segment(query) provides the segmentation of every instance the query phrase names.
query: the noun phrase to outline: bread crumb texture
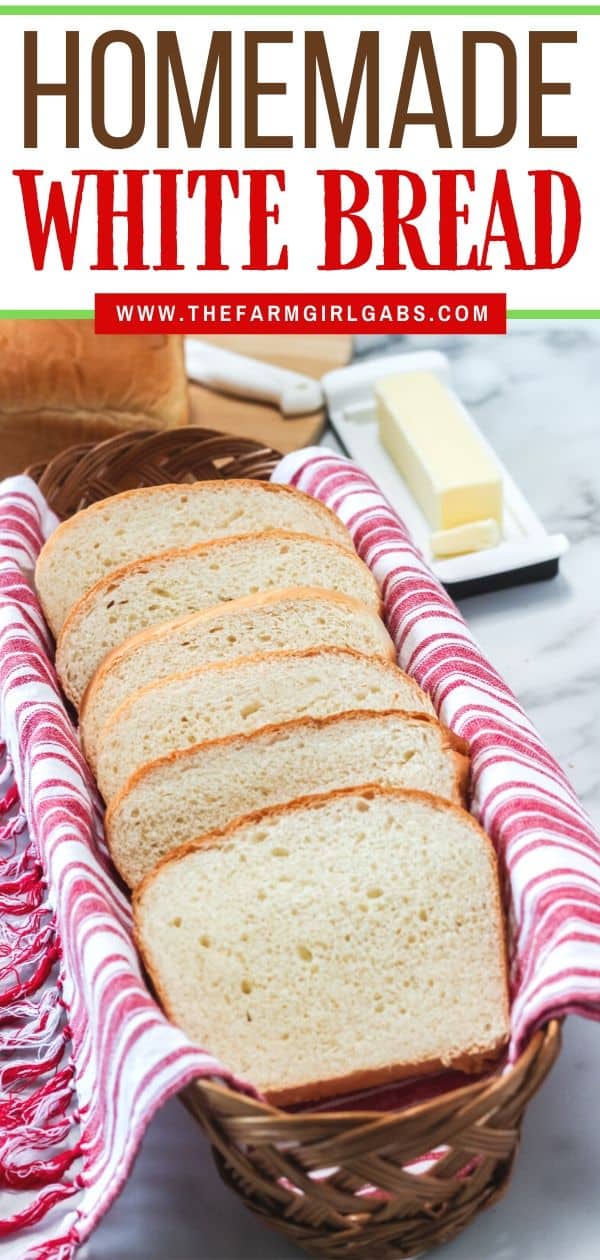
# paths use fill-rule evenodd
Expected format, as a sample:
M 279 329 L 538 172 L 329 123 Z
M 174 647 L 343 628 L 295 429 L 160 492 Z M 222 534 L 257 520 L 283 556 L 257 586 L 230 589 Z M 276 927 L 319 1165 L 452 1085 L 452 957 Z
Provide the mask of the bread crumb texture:
M 125 787 L 106 816 L 106 834 L 113 859 L 127 883 L 133 887 L 167 853 L 207 831 L 225 827 L 241 815 L 300 797 L 365 782 L 424 790 L 463 804 L 468 765 L 465 755 L 455 751 L 446 731 L 434 720 L 398 712 L 376 713 L 356 711 L 319 720 L 306 718 L 263 729 L 246 736 L 234 736 L 184 750 L 143 767 Z
M 135 909 L 138 935 L 144 958 L 170 1015 L 192 1039 L 276 1101 L 335 1093 L 341 1081 L 379 1072 L 393 1075 L 413 1065 L 446 1064 L 496 1052 L 508 1033 L 504 948 L 495 865 L 490 843 L 469 815 L 420 794 L 354 790 L 292 805 L 243 824 L 163 863 L 142 885 Z
M 371 710 L 399 709 L 432 713 L 431 703 L 414 681 L 393 664 L 346 649 L 328 648 L 296 652 L 266 653 L 202 668 L 172 677 L 133 693 L 112 715 L 99 734 L 97 773 L 99 787 L 107 803 L 139 766 L 169 752 L 207 740 L 245 732 L 306 715 L 322 717 L 352 708 Z
M 51 628 L 58 633 L 69 610 L 80 597 L 106 574 L 127 563 L 170 549 L 229 535 L 254 533 L 259 529 L 282 528 L 332 538 L 353 551 L 352 541 L 341 521 L 325 506 L 302 492 L 250 480 L 196 482 L 189 485 L 161 485 L 128 491 L 101 501 L 78 513 L 58 527 L 41 551 L 36 571 L 36 582 Z

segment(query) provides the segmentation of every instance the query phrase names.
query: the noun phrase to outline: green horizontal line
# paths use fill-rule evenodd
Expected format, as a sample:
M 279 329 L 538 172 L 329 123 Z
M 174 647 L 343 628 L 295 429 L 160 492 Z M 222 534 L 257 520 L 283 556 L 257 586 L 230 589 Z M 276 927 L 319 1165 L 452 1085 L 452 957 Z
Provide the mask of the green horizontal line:
M 593 16 L 600 14 L 600 5 L 579 5 L 575 4 L 543 5 L 480 4 L 444 5 L 317 5 L 163 5 L 50 5 L 0 5 L 0 16 L 19 15 L 41 16 L 66 15 L 92 16 L 101 15 L 155 15 L 244 16 L 281 15 L 286 16 L 339 15 L 424 15 L 431 16 L 483 14 L 503 16 L 566 15 Z
M 60 309 L 56 310 L 46 309 L 0 309 L 0 319 L 37 319 L 41 320 L 54 318 L 61 319 L 94 319 L 94 311 L 89 309 Z
M 507 309 L 507 319 L 512 320 L 555 320 L 559 319 L 588 320 L 600 320 L 600 310 L 588 309 L 517 309 Z M 91 309 L 0 309 L 0 320 L 7 319 L 73 319 L 92 320 L 95 312 Z
M 593 320 L 600 319 L 600 310 L 588 309 L 507 309 L 507 318 L 513 320 L 527 320 L 531 319 L 552 320 L 562 319 L 585 320 Z

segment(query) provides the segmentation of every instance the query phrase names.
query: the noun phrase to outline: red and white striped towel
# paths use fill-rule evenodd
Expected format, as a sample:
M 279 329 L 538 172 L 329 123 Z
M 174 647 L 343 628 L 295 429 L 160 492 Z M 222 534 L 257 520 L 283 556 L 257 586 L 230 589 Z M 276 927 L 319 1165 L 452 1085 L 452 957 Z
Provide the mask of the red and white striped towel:
M 100 802 L 58 689 L 50 659 L 50 637 L 28 579 L 43 541 L 57 522 L 32 481 L 13 477 L 0 487 L 0 711 L 6 761 L 1 809 L 7 820 L 0 830 L 0 1147 L 0 1250 L 21 1260 L 68 1260 L 121 1188 L 151 1116 L 164 1101 L 198 1075 L 215 1075 L 234 1083 L 224 1069 L 165 1020 L 143 982 L 132 938 L 129 903 L 113 879 L 103 843 Z
M 441 719 L 469 743 L 472 760 L 472 808 L 494 842 L 508 883 L 512 923 L 511 985 L 512 997 L 510 1060 L 516 1057 L 533 1031 L 555 1015 L 579 1013 L 600 1019 L 600 840 L 568 781 L 503 680 L 481 653 L 460 613 L 424 561 L 404 526 L 371 480 L 346 459 L 314 447 L 285 457 L 273 478 L 296 486 L 332 507 L 349 528 L 359 555 L 370 567 L 382 588 L 387 624 L 395 644 L 398 662 L 429 694 Z
M 0 710 L 8 764 L 2 774 L 4 824 L 0 834 L 0 1253 L 24 1260 L 69 1260 L 123 1184 L 147 1123 L 158 1106 L 198 1074 L 216 1075 L 234 1084 L 226 1071 L 166 1022 L 145 988 L 131 940 L 129 905 L 112 878 L 103 843 L 99 800 L 60 697 L 50 659 L 48 634 L 28 578 L 42 542 L 56 523 L 37 488 L 26 478 L 14 478 L 0 486 Z M 513 1058 L 535 1028 L 552 1016 L 574 1011 L 596 1018 L 600 1015 L 600 843 L 568 783 L 505 685 L 481 654 L 459 614 L 412 545 L 401 523 L 366 476 L 344 459 L 318 450 L 285 457 L 274 479 L 294 483 L 333 507 L 349 527 L 358 550 L 382 584 L 388 623 L 402 664 L 427 689 L 444 720 L 470 742 L 473 755 L 474 808 L 496 842 L 510 886 L 513 920 L 513 1023 L 510 1053 Z

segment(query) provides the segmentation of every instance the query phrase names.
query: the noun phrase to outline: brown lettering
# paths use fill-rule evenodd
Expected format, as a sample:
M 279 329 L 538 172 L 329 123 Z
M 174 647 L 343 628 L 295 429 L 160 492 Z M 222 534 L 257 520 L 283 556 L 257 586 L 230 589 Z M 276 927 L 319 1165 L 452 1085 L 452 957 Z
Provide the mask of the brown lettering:
M 66 109 L 65 118 L 65 144 L 67 148 L 77 148 L 79 144 L 79 35 L 77 31 L 66 31 L 65 36 L 65 82 L 40 84 L 38 80 L 38 31 L 25 31 L 24 36 L 24 148 L 36 148 L 38 141 L 38 100 L 40 96 L 64 96 Z
M 250 148 L 291 148 L 293 144 L 293 136 L 272 135 L 268 136 L 259 134 L 258 111 L 258 104 L 260 96 L 282 96 L 286 94 L 286 84 L 282 82 L 261 82 L 258 76 L 258 51 L 261 44 L 288 44 L 293 42 L 293 33 L 289 31 L 246 31 L 245 36 L 245 147 Z
M 231 107 L 232 85 L 231 31 L 214 32 L 211 37 L 199 99 L 195 114 L 191 104 L 177 36 L 174 31 L 162 31 L 157 33 L 157 144 L 159 148 L 168 148 L 170 140 L 170 80 L 174 87 L 187 146 L 191 148 L 200 148 L 203 140 L 210 103 L 218 76 L 218 88 L 219 148 L 232 148 L 232 122 Z
M 97 39 L 93 45 L 91 61 L 92 89 L 91 122 L 93 134 L 100 144 L 110 149 L 125 149 L 137 143 L 143 134 L 145 123 L 145 55 L 143 43 L 138 37 L 127 31 L 114 30 L 106 32 Z M 108 48 L 116 44 L 122 44 L 130 50 L 132 79 L 131 92 L 131 112 L 129 129 L 123 134 L 115 137 L 107 130 L 105 114 L 106 96 L 106 72 L 105 59 Z
M 571 85 L 567 82 L 544 82 L 543 77 L 543 49 L 545 44 L 573 44 L 577 42 L 577 31 L 533 31 L 529 37 L 529 145 L 533 148 L 577 148 L 577 136 L 557 136 L 545 135 L 543 129 L 543 98 L 547 95 L 570 95 Z
M 401 147 L 406 126 L 410 124 L 435 126 L 439 148 L 452 148 L 451 139 L 435 55 L 431 33 L 427 31 L 411 32 L 409 40 L 390 141 L 390 147 Z M 416 71 L 420 59 L 422 63 L 432 107 L 431 112 L 410 112 L 409 107 Z
M 503 33 L 478 31 L 463 33 L 463 147 L 468 148 L 494 148 L 507 144 L 514 136 L 517 120 L 517 53 L 513 41 Z M 477 125 L 477 51 L 482 44 L 495 45 L 501 50 L 503 62 L 502 120 L 499 131 L 491 135 L 480 135 Z
M 348 148 L 351 140 L 361 86 L 364 78 L 366 93 L 366 148 L 377 148 L 379 143 L 379 32 L 360 32 L 346 101 L 342 113 L 338 100 L 325 38 L 323 31 L 308 31 L 305 36 L 305 147 L 314 149 L 317 144 L 317 111 L 316 96 L 317 74 L 320 79 L 334 142 L 336 148 Z

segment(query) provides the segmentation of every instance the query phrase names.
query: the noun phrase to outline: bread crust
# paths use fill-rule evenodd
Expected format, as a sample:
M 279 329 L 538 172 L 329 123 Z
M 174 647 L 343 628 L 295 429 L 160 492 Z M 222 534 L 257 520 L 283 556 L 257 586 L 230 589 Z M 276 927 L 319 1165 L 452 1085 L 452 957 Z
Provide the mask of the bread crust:
M 274 537 L 283 541 L 310 541 L 333 549 L 332 554 L 341 553 L 346 557 L 350 555 L 369 577 L 373 592 L 373 612 L 381 614 L 382 598 L 376 580 L 358 556 L 334 541 L 313 535 L 281 530 L 265 530 L 254 534 L 230 535 L 207 542 L 198 543 L 186 548 L 178 548 L 151 554 L 117 568 L 98 581 L 74 604 L 66 618 L 57 637 L 56 659 L 59 675 L 61 671 L 61 659 L 69 636 L 79 621 L 98 598 L 110 591 L 124 578 L 143 571 L 149 565 L 157 561 L 169 563 L 174 560 L 192 555 L 214 555 L 221 548 L 225 549 L 240 543 L 260 545 L 261 540 Z M 368 610 L 371 606 L 364 604 Z
M 101 442 L 118 436 L 127 431 L 146 431 L 157 426 L 156 418 L 140 413 L 129 414 L 120 412 L 85 410 L 70 410 L 66 412 L 44 408 L 34 411 L 0 413 L 0 426 L 2 437 L 0 449 L 0 478 L 20 474 L 33 465 L 47 462 L 69 447 Z
M 382 642 L 386 634 L 388 639 L 387 650 L 382 659 L 395 660 L 395 647 L 383 623 L 376 612 L 357 598 L 324 588 L 308 586 L 295 586 L 282 588 L 272 588 L 229 601 L 150 626 L 138 632 L 110 651 L 104 658 L 84 692 L 80 708 L 80 726 L 85 750 L 85 732 L 84 727 L 87 710 L 96 690 L 101 686 L 104 680 L 123 659 L 134 655 L 137 649 L 149 643 L 164 640 L 168 641 L 173 633 L 181 628 L 198 626 L 220 615 L 233 618 L 240 613 L 279 605 L 286 600 L 313 601 L 337 605 L 358 616 L 363 615 L 370 620 L 379 621 L 382 629 Z
M 444 1063 L 440 1060 L 429 1060 L 422 1064 L 400 1063 L 373 1070 L 358 1071 L 335 1079 L 299 1083 L 281 1090 L 270 1089 L 265 1092 L 266 1099 L 280 1106 L 361 1090 L 375 1085 L 412 1076 L 422 1076 L 450 1067 L 465 1073 L 478 1072 L 498 1055 L 506 1043 L 510 1021 L 506 932 L 501 900 L 497 858 L 491 839 L 471 814 L 457 806 L 432 794 L 412 789 L 388 788 L 373 783 L 360 786 L 333 790 L 316 796 L 302 797 L 283 805 L 267 807 L 235 820 L 225 828 L 214 830 L 180 847 L 160 860 L 135 889 L 132 896 L 134 939 L 155 992 L 168 1018 L 175 1023 L 168 999 L 143 948 L 140 922 L 145 894 L 163 867 L 180 862 L 194 852 L 220 847 L 249 825 L 255 825 L 302 810 L 310 811 L 336 799 L 368 797 L 379 797 L 412 803 L 426 803 L 440 811 L 457 815 L 474 830 L 483 845 L 492 874 L 496 933 L 499 941 L 499 962 L 504 981 L 503 1013 L 507 1034 L 487 1050 L 479 1046 Z
M 350 710 L 319 718 L 309 716 L 292 719 L 288 722 L 268 724 L 251 732 L 229 735 L 218 739 L 203 741 L 187 748 L 173 751 L 145 764 L 133 773 L 107 806 L 105 817 L 105 827 L 107 842 L 110 848 L 112 822 L 122 803 L 132 791 L 152 773 L 162 766 L 181 764 L 201 752 L 220 748 L 226 750 L 235 746 L 248 746 L 284 732 L 296 730 L 317 731 L 346 722 L 355 722 L 360 725 L 363 720 L 399 718 L 411 723 L 438 727 L 442 733 L 442 747 L 453 759 L 455 770 L 455 782 L 456 804 L 464 806 L 467 800 L 470 765 L 468 744 L 433 716 L 396 709 L 384 710 Z
M 183 397 L 179 380 L 176 395 L 171 399 L 173 383 L 169 367 L 174 362 L 181 370 L 183 383 L 183 341 L 180 336 L 160 334 L 122 336 L 118 335 L 95 336 L 93 321 L 71 319 L 67 320 L 4 320 L 0 329 L 0 353 L 2 360 L 0 379 L 0 414 L 34 413 L 50 409 L 67 413 L 88 409 L 97 411 L 117 409 L 128 414 L 144 412 L 147 418 L 154 414 L 161 419 L 162 406 L 155 412 L 155 406 L 169 399 L 169 416 L 162 417 L 178 425 L 186 423 L 189 405 L 186 388 Z
M 317 514 L 335 525 L 340 544 L 347 550 L 355 551 L 350 535 L 338 516 L 319 500 L 293 487 L 270 482 L 260 482 L 255 479 L 248 478 L 217 481 L 209 480 L 190 483 L 163 483 L 153 486 L 131 489 L 95 502 L 60 524 L 50 536 L 40 553 L 36 567 L 36 587 L 39 575 L 43 572 L 48 559 L 56 548 L 58 542 L 66 536 L 75 525 L 78 529 L 83 518 L 87 519 L 105 509 L 107 505 L 142 497 L 160 497 L 170 493 L 181 494 L 183 489 L 186 493 L 205 492 L 209 486 L 211 493 L 226 493 L 232 489 L 250 489 L 251 493 L 262 492 L 266 494 L 288 495 L 308 501 L 315 509 Z
M 446 1061 L 431 1059 L 416 1063 L 402 1062 L 375 1069 L 353 1072 L 334 1078 L 326 1078 L 317 1082 L 301 1083 L 281 1089 L 265 1089 L 263 1096 L 272 1106 L 284 1108 L 305 1102 L 318 1102 L 324 1098 L 330 1098 L 333 1102 L 336 1096 L 360 1092 L 378 1086 L 394 1084 L 407 1079 L 438 1074 L 443 1071 L 453 1070 L 469 1075 L 477 1075 L 494 1065 L 506 1044 L 506 1037 L 497 1040 L 493 1048 L 483 1050 L 479 1047 L 474 1047 L 472 1053 L 455 1055 Z
M 189 396 L 183 356 L 183 338 L 171 335 L 95 336 L 92 320 L 3 320 L 0 329 L 0 354 L 3 368 L 0 377 L 0 418 L 4 440 L 0 453 L 0 476 L 20 472 L 31 463 L 49 459 L 67 446 L 81 442 L 98 441 L 129 429 L 155 427 L 167 428 L 186 424 L 189 417 Z
M 395 663 L 361 653 L 353 649 L 333 647 L 303 649 L 298 651 L 254 653 L 228 661 L 211 663 L 189 670 L 174 674 L 139 689 L 123 701 L 114 712 L 102 728 L 102 735 L 111 731 L 114 727 L 119 725 L 124 715 L 130 707 L 138 703 L 141 697 L 152 691 L 167 688 L 175 681 L 186 680 L 201 674 L 223 672 L 235 669 L 242 665 L 261 664 L 288 658 L 308 660 L 324 656 L 358 660 L 399 674 L 409 681 L 415 693 L 424 699 L 430 708 L 431 716 L 435 717 L 432 704 L 413 678 L 400 669 Z
M 441 812 L 452 813 L 468 824 L 482 838 L 492 866 L 497 874 L 497 858 L 491 839 L 471 813 L 452 803 L 431 793 L 415 789 L 396 788 L 370 783 L 345 787 L 313 795 L 300 797 L 281 805 L 268 806 L 249 813 L 222 828 L 215 829 L 182 845 L 159 861 L 139 884 L 132 897 L 134 908 L 142 898 L 145 890 L 163 867 L 171 863 L 176 863 L 192 853 L 202 849 L 219 847 L 233 836 L 235 832 L 250 825 L 258 825 L 275 818 L 303 810 L 313 810 L 333 800 L 365 796 L 369 799 L 380 797 L 402 801 L 428 804 Z

